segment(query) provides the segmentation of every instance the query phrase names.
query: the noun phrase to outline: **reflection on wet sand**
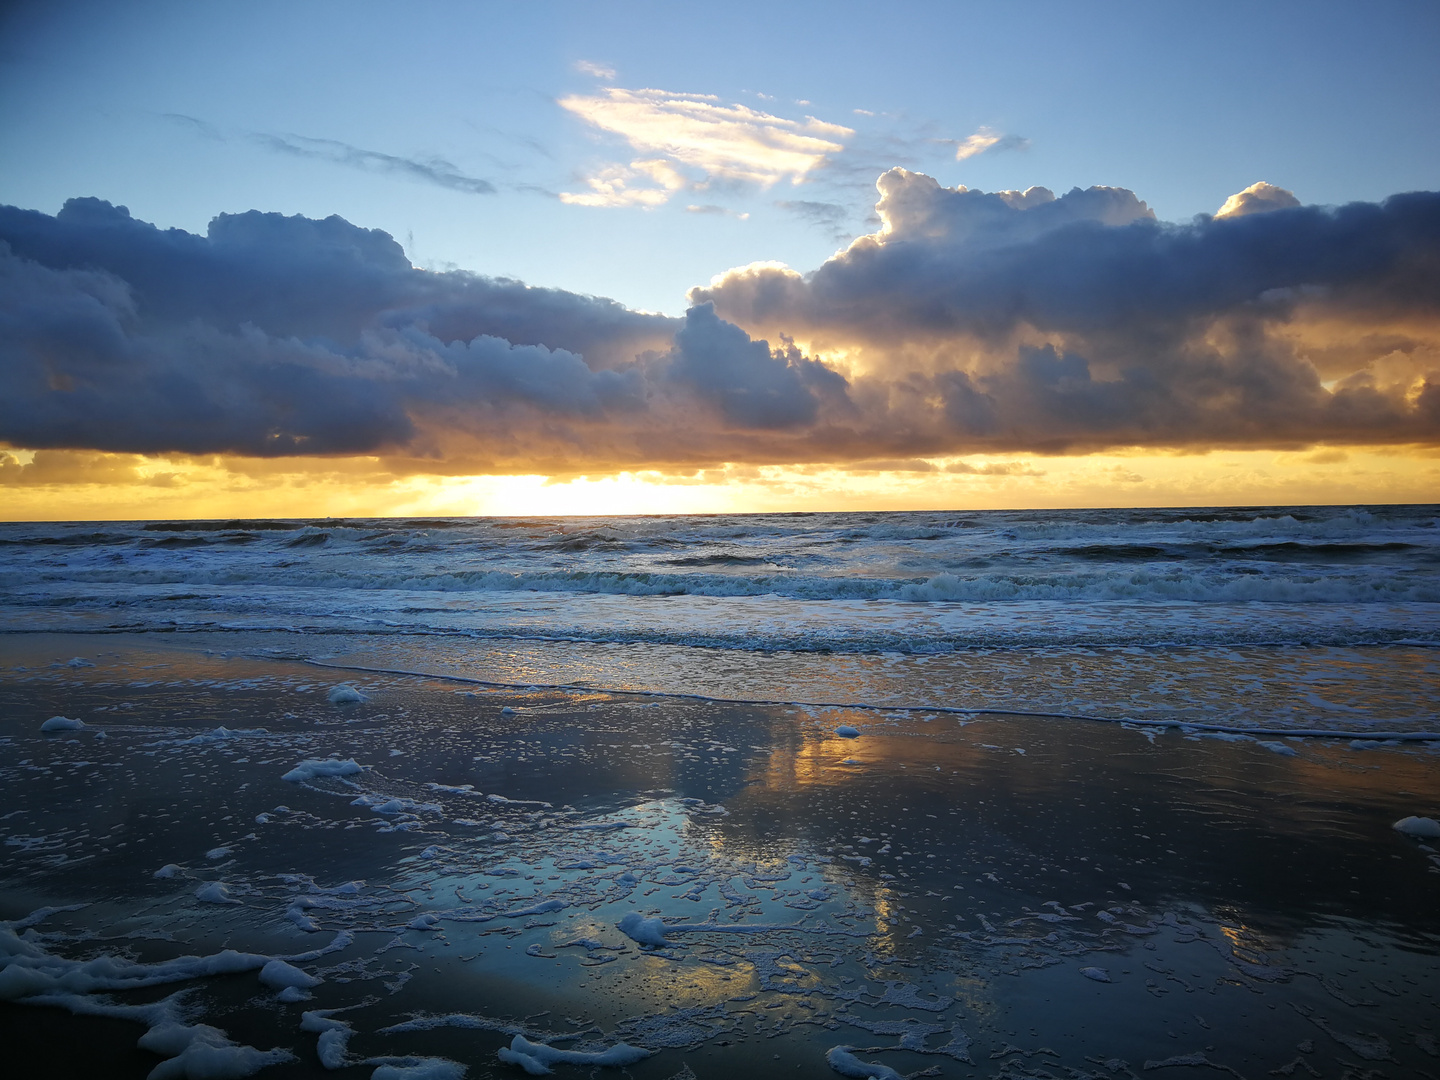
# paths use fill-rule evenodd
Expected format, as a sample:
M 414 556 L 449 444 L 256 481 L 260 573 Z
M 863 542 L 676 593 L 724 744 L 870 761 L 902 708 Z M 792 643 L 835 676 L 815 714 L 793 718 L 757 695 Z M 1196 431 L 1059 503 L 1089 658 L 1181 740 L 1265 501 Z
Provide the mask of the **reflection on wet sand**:
M 343 1065 L 439 1059 L 520 1076 L 495 1056 L 516 1038 L 553 1044 L 585 1059 L 555 1070 L 603 1068 L 603 1054 L 638 1054 L 632 1076 L 825 1074 L 825 1053 L 838 1045 L 902 1072 L 980 1068 L 997 1075 L 1141 1074 L 1151 1067 L 1207 1064 L 1253 1077 L 1276 1069 L 1429 1068 L 1437 1020 L 1440 853 L 1389 828 L 1396 819 L 1440 808 L 1435 748 L 1308 740 L 1223 740 L 1184 730 L 911 712 L 750 707 L 601 693 L 504 693 L 406 677 L 356 677 L 366 701 L 332 705 L 333 674 L 278 659 L 214 656 L 106 638 L 89 650 L 87 666 L 52 665 L 55 642 L 5 640 L 0 691 L 5 740 L 1 915 L 14 921 L 43 906 L 90 905 L 11 924 L 6 969 L 39 974 L 0 976 L 0 1024 L 20 1056 L 65 1053 L 32 1041 L 41 1005 L 120 1047 L 139 1076 L 159 1059 L 130 1049 L 172 989 L 188 991 L 164 1016 L 192 1031 L 202 1020 L 239 1050 L 292 1055 L 265 1066 L 275 1076 L 321 1072 L 315 1010 L 326 1011 Z M 142 967 L 229 948 L 255 958 L 221 978 L 196 968 L 157 990 L 141 985 L 154 966 L 78 990 L 78 965 L 105 955 Z M 277 994 L 255 974 L 279 957 L 317 983 Z M 39 723 L 52 714 L 83 717 L 86 728 L 46 735 Z M 333 762 L 300 782 L 281 778 L 304 761 Z M 91 1028 L 97 1017 L 128 1020 L 129 1029 Z

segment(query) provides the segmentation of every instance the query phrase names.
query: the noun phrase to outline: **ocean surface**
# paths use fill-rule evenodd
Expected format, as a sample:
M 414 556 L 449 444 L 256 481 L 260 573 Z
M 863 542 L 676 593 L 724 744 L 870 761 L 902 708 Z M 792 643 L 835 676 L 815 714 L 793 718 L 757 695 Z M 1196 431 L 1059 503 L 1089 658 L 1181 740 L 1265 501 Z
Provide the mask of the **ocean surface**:
M 1440 685 L 1440 506 L 1418 506 L 532 518 L 254 520 L 0 525 L 0 632 L 279 632 L 290 655 L 528 685 L 576 685 L 741 699 L 1033 712 L 1260 729 L 1411 733 L 1433 731 Z

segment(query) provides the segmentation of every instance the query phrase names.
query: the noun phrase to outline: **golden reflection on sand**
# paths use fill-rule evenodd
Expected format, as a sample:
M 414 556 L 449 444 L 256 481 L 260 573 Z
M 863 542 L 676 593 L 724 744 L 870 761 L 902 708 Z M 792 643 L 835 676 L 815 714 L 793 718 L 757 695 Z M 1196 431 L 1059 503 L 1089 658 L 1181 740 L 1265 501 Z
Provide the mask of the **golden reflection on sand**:
M 745 993 L 759 989 L 753 977 L 753 967 L 745 964 L 719 966 L 707 964 L 686 964 L 682 967 L 672 960 L 644 953 L 636 969 L 638 986 L 631 988 L 662 998 L 668 996 L 675 1004 L 685 1008 L 714 1004 L 730 999 L 738 993 Z

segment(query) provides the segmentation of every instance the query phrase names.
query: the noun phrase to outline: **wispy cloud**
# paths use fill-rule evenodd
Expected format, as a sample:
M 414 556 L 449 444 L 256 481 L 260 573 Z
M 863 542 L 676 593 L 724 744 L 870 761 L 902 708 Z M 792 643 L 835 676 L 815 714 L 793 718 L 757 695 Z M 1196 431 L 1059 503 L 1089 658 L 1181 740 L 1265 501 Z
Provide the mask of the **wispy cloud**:
M 575 62 L 574 69 L 580 73 L 604 80 L 613 80 L 617 73 L 614 67 L 583 59 Z
M 852 234 L 844 227 L 852 215 L 850 209 L 841 204 L 829 202 L 808 200 L 780 200 L 775 203 L 776 207 L 794 215 L 811 225 L 826 231 L 833 239 L 840 240 L 846 239 Z
M 751 215 L 747 212 L 738 212 L 717 204 L 691 204 L 686 206 L 686 211 L 690 213 L 715 216 L 731 216 L 743 221 L 748 220 Z
M 628 166 L 616 164 L 605 167 L 584 180 L 590 190 L 580 193 L 561 192 L 560 200 L 569 204 L 594 207 L 657 206 L 667 202 L 674 193 L 689 187 L 689 182 L 664 159 L 636 160 Z
M 204 139 L 221 142 L 248 141 L 272 152 L 320 160 L 373 173 L 388 173 L 470 194 L 496 194 L 497 188 L 490 180 L 464 174 L 455 165 L 440 156 L 409 157 L 365 149 L 337 140 L 298 135 L 224 130 L 202 119 L 182 113 L 161 113 L 160 117 Z M 529 148 L 547 157 L 552 156 L 543 145 L 531 139 L 510 135 L 493 128 L 481 129 L 521 142 Z M 485 155 L 501 167 L 508 167 L 491 155 Z
M 1015 149 L 1026 149 L 1029 145 L 1029 140 L 1019 136 L 1002 133 L 988 127 L 983 126 L 974 133 L 962 140 L 955 142 L 955 160 L 964 161 L 988 152 Z
M 164 119 L 208 140 L 215 141 L 225 141 L 224 135 L 213 125 L 201 119 L 186 114 L 166 112 L 159 115 Z
M 558 104 L 595 128 L 620 136 L 648 158 L 624 166 L 613 165 L 586 179 L 591 191 L 561 196 L 564 201 L 593 206 L 659 205 L 663 192 L 681 190 L 658 176 L 655 162 L 665 162 L 673 174 L 686 178 L 681 186 L 701 191 L 716 179 L 768 187 L 784 179 L 798 184 L 833 155 L 844 150 L 843 141 L 855 133 L 849 128 L 808 117 L 798 122 L 737 104 L 727 105 L 712 95 L 684 94 L 652 89 L 606 88 L 596 95 L 569 95 Z M 652 180 L 643 197 L 630 189 L 632 179 L 648 174 Z M 617 177 L 625 183 L 623 189 L 612 191 Z M 607 201 L 602 196 L 608 192 L 616 196 Z
M 535 137 L 507 130 L 491 125 L 478 123 L 466 118 L 463 123 L 469 128 L 486 139 L 499 139 L 523 150 L 550 160 L 554 160 L 555 155 L 549 146 Z
M 997 462 L 978 466 L 960 460 L 946 466 L 944 471 L 949 474 L 991 476 L 1044 476 L 1046 472 L 1034 468 L 1021 462 Z
M 895 166 L 922 171 L 935 172 L 946 168 L 945 160 L 964 160 L 983 153 L 1023 148 L 1029 145 L 1026 139 L 984 127 L 964 139 L 950 137 L 933 119 L 892 112 L 877 112 L 857 107 L 854 136 L 847 140 L 843 153 L 830 156 L 808 179 L 825 192 L 824 201 L 844 203 L 855 211 L 870 201 L 876 176 Z
M 495 185 L 486 179 L 465 175 L 451 163 L 439 157 L 413 158 L 364 149 L 341 141 L 288 134 L 282 135 L 257 133 L 250 136 L 253 141 L 274 152 L 321 160 L 371 173 L 390 173 L 464 193 L 485 195 L 497 193 Z

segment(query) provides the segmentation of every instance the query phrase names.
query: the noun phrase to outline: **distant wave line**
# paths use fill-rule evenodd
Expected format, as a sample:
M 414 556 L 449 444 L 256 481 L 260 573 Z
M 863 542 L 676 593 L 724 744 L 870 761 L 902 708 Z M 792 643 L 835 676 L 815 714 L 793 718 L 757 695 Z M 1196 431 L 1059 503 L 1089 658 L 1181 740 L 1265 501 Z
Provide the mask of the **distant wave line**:
M 445 627 L 381 621 L 368 616 L 339 613 L 319 617 L 367 623 L 359 626 L 277 625 L 198 622 L 183 625 L 173 620 L 151 624 L 136 622 L 121 625 L 46 627 L 0 625 L 0 635 L 46 634 L 65 635 L 285 633 L 303 637 L 429 638 L 448 637 L 487 642 L 517 642 L 590 646 L 621 645 L 752 653 L 872 657 L 890 654 L 937 659 L 972 654 L 1089 650 L 1100 651 L 1209 649 L 1258 650 L 1307 649 L 1440 649 L 1440 640 L 1409 636 L 1386 639 L 1375 635 L 1351 638 L 1307 632 L 1293 639 L 1204 636 L 1144 640 L 1114 637 L 1104 642 L 1076 636 L 1046 640 L 1036 637 L 957 642 L 938 637 L 918 643 L 859 637 L 844 639 L 743 639 L 649 632 L 527 633 L 505 628 Z

